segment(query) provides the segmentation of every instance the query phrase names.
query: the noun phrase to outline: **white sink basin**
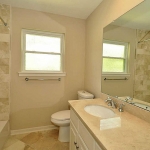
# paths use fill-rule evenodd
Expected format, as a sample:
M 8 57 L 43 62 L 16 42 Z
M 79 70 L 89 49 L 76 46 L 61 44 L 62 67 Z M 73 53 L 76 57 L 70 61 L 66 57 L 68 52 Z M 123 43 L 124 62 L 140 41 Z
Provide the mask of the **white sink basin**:
M 114 110 L 113 112 L 111 109 L 110 109 L 106 107 L 99 105 L 89 105 L 85 107 L 84 106 L 84 110 L 88 113 L 94 116 L 95 116 L 103 118 L 110 118 L 115 116 Z

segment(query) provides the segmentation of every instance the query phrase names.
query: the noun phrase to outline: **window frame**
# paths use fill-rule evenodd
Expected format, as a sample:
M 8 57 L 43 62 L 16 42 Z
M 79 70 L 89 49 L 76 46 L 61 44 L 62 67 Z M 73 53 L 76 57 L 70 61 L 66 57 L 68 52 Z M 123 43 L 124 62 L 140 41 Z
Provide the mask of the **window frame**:
M 64 70 L 65 70 L 65 47 L 64 49 L 65 45 L 64 40 L 65 36 L 64 33 L 58 33 L 42 31 L 36 30 L 22 29 L 21 32 L 21 72 L 19 72 L 19 76 L 65 76 L 66 74 Z M 48 52 L 42 52 L 28 51 L 28 53 L 33 53 L 31 54 L 35 53 L 42 54 L 42 53 L 56 55 L 60 55 L 61 63 L 60 67 L 60 71 L 44 70 L 25 70 L 25 55 L 27 51 L 26 50 L 26 34 L 40 35 L 50 37 L 56 37 L 60 38 L 61 42 L 61 44 L 60 53 Z
M 129 43 L 128 42 L 124 42 L 109 40 L 105 40 L 104 38 L 103 43 L 104 44 L 105 43 L 119 45 L 124 45 L 125 46 L 125 50 L 124 53 L 125 53 L 124 57 L 108 57 L 110 56 L 106 57 L 108 56 L 103 56 L 103 47 L 102 50 L 102 74 L 105 75 L 128 75 L 129 73 Z M 122 72 L 103 72 L 103 58 L 108 58 L 123 59 L 124 61 L 124 71 Z

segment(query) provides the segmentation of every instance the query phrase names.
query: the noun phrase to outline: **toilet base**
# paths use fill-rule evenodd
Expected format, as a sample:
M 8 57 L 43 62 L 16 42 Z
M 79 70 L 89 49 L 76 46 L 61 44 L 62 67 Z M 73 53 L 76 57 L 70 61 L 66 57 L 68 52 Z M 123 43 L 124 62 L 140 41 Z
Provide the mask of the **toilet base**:
M 70 140 L 70 126 L 60 126 L 59 129 L 59 133 L 58 140 L 61 142 L 69 142 Z

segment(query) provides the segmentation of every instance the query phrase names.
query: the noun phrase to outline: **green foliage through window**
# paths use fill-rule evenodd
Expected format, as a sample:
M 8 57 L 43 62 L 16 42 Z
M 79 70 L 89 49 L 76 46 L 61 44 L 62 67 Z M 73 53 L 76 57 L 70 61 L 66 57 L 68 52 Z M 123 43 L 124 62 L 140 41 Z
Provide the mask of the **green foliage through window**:
M 128 43 L 119 42 L 113 41 L 106 41 L 106 39 L 103 43 L 103 65 L 102 69 L 103 73 L 125 73 L 127 70 L 127 64 L 128 48 Z

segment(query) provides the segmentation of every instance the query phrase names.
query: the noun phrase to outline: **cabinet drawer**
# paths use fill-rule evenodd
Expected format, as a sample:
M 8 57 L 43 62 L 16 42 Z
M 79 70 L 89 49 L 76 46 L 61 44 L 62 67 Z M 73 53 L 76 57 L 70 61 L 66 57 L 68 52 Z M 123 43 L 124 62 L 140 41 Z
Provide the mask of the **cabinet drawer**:
M 78 124 L 79 120 L 77 116 L 73 110 L 71 108 L 70 113 L 70 117 L 72 122 L 77 130 L 78 130 Z
M 72 122 L 71 120 L 70 124 L 70 128 L 72 128 L 75 132 L 76 134 L 78 132 L 73 123 Z
M 83 140 L 80 136 L 79 134 L 78 137 L 78 141 L 80 146 L 79 147 L 80 150 L 89 150 Z
M 91 136 L 89 132 L 82 123 L 83 122 L 79 121 L 79 132 L 81 137 L 85 143 L 89 150 L 94 150 L 95 148 L 95 141 L 92 136 Z

